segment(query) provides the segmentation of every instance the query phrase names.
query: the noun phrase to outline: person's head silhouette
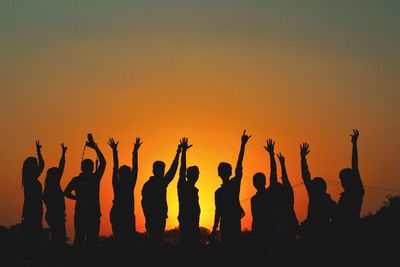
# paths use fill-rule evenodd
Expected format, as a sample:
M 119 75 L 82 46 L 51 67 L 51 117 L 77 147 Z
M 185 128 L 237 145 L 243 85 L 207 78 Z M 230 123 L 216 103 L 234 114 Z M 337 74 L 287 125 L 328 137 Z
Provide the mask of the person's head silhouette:
M 230 164 L 225 162 L 221 162 L 218 167 L 218 174 L 219 176 L 223 181 L 224 182 L 228 181 L 232 174 L 232 168 Z
M 326 194 L 327 187 L 326 183 L 324 179 L 320 177 L 316 177 L 312 180 L 312 184 L 311 184 L 314 191 L 316 193 L 319 195 L 323 195 Z
M 58 180 L 57 179 L 57 178 L 59 174 L 59 169 L 56 167 L 52 167 L 47 170 L 46 179 L 45 177 L 45 182 L 46 186 L 53 185 L 55 185 Z
M 165 163 L 161 161 L 155 161 L 153 164 L 153 173 L 155 177 L 164 177 L 165 169 Z
M 36 158 L 34 157 L 27 157 L 23 163 L 22 173 L 23 179 L 23 185 L 27 182 L 38 178 L 39 170 L 38 162 Z
M 131 176 L 131 170 L 129 166 L 125 165 L 124 165 L 120 167 L 118 171 L 118 175 L 121 182 L 129 181 L 129 180 Z
M 81 169 L 82 173 L 86 174 L 90 174 L 93 173 L 94 168 L 94 164 L 92 160 L 90 159 L 84 159 L 81 163 Z
M 197 181 L 199 177 L 199 170 L 197 166 L 189 166 L 187 170 L 187 179 L 189 184 L 193 186 L 194 186 Z
M 253 176 L 253 184 L 257 191 L 264 189 L 266 184 L 266 178 L 264 174 L 265 173 L 259 172 Z
M 344 191 L 349 191 L 353 187 L 354 175 L 354 171 L 350 168 L 346 168 L 342 170 L 341 170 L 339 174 L 340 180 Z

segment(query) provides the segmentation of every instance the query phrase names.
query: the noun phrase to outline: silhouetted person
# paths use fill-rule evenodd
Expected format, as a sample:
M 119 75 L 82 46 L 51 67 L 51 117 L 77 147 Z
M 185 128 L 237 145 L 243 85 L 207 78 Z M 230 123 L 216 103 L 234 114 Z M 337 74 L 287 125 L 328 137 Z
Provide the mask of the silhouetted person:
M 284 250 L 288 245 L 292 245 L 295 240 L 298 229 L 298 222 L 294 207 L 294 192 L 288 177 L 285 164 L 285 157 L 280 153 L 277 155 L 281 166 L 281 170 L 282 174 L 281 179 L 282 179 L 281 192 L 280 196 L 277 202 L 278 207 L 276 217 L 277 218 L 273 234 L 279 244 L 280 248 Z
M 141 145 L 140 138 L 136 138 L 136 140 L 132 154 L 132 171 L 128 165 L 119 166 L 117 146 L 119 142 L 116 142 L 111 138 L 108 143 L 113 151 L 113 155 L 114 165 L 113 169 L 112 182 L 114 194 L 113 206 L 112 206 L 110 214 L 110 222 L 111 220 L 113 234 L 118 241 L 122 241 L 124 243 L 130 242 L 136 233 L 136 229 L 134 209 L 134 188 L 137 180 L 138 170 L 138 150 Z
M 22 175 L 22 181 L 24 192 L 24 200 L 22 216 L 22 224 L 24 237 L 28 247 L 37 246 L 39 241 L 42 230 L 42 219 L 43 215 L 42 196 L 42 185 L 38 179 L 44 168 L 44 161 L 41 152 L 41 146 L 38 140 L 36 142 L 37 159 L 34 157 L 29 157 L 23 162 Z
M 274 150 L 274 141 L 268 138 L 266 147 L 264 146 L 270 157 L 270 185 L 266 190 L 265 185 L 265 175 L 262 173 L 256 173 L 253 177 L 253 183 L 258 192 L 252 198 L 251 203 L 253 219 L 252 228 L 252 232 L 257 243 L 260 243 L 272 249 L 277 249 L 277 246 L 285 246 L 287 242 L 292 241 L 295 237 L 298 222 L 294 210 L 294 193 L 288 178 L 285 166 L 284 158 L 280 153 L 278 156 L 281 164 L 282 172 L 282 184 L 277 181 L 277 169 Z
M 92 248 L 96 246 L 98 240 L 100 224 L 100 217 L 101 215 L 99 198 L 100 182 L 105 170 L 106 163 L 105 158 L 89 133 L 86 146 L 95 150 L 100 163 L 96 171 L 94 171 L 94 164 L 92 160 L 86 159 L 81 162 L 81 172 L 78 176 L 73 178 L 64 190 L 65 197 L 76 200 L 75 208 L 74 223 L 75 232 L 74 245 L 80 247 L 86 242 L 87 246 Z M 72 193 L 74 190 L 75 194 Z
M 166 197 L 168 184 L 173 180 L 177 170 L 179 157 L 181 150 L 181 146 L 179 145 L 174 159 L 167 173 L 165 175 L 165 163 L 161 161 L 155 161 L 153 164 L 153 175 L 145 183 L 142 189 L 142 199 L 141 203 L 145 217 L 145 226 L 151 242 L 156 244 L 161 242 L 164 234 L 168 210 Z
M 183 244 L 186 245 L 191 246 L 199 244 L 200 238 L 200 231 L 199 224 L 200 210 L 198 190 L 195 186 L 199 176 L 199 170 L 197 166 L 191 166 L 186 169 L 186 151 L 193 145 L 188 145 L 188 139 L 184 137 L 181 141 L 182 154 L 181 157 L 181 164 L 178 183 L 177 185 L 179 204 L 179 214 L 178 216 L 180 233 Z
M 244 215 L 244 211 L 241 206 L 239 197 L 240 193 L 240 188 L 242 176 L 242 164 L 245 150 L 245 146 L 251 136 L 246 135 L 246 131 L 244 131 L 241 140 L 241 145 L 237 163 L 235 170 L 235 175 L 231 180 L 230 178 L 232 174 L 232 168 L 230 164 L 225 162 L 221 162 L 218 167 L 218 174 L 222 180 L 222 184 L 215 192 L 215 215 L 213 228 L 211 236 L 215 236 L 216 230 L 220 224 L 220 229 L 222 242 L 226 244 L 235 243 L 239 240 L 241 233 L 241 219 Z
M 65 163 L 65 154 L 68 148 L 63 144 L 61 144 L 62 152 L 58 167 L 53 167 L 48 169 L 45 181 L 45 185 L 43 198 L 46 206 L 46 212 L 45 217 L 50 229 L 51 241 L 56 245 L 61 245 L 65 244 L 66 240 L 65 213 L 65 202 L 63 190 L 61 189 L 60 182 L 63 174 Z
M 308 207 L 308 212 L 306 220 L 304 223 L 304 229 L 306 236 L 314 238 L 322 239 L 324 234 L 325 236 L 331 228 L 331 224 L 334 220 L 337 208 L 336 202 L 331 199 L 330 195 L 326 193 L 327 187 L 325 180 L 320 177 L 316 177 L 311 180 L 311 175 L 307 163 L 306 157 L 310 151 L 309 148 L 309 144 L 303 143 L 300 147 L 301 162 L 302 178 L 307 191 L 309 200 Z
M 253 177 L 253 184 L 257 191 L 255 195 L 251 199 L 251 208 L 253 220 L 252 223 L 252 233 L 258 245 L 262 245 L 263 250 L 265 246 L 270 247 L 272 240 L 272 233 L 274 225 L 273 218 L 273 206 L 277 203 L 274 199 L 275 188 L 277 187 L 277 173 L 276 162 L 274 156 L 274 143 L 270 138 L 264 147 L 270 155 L 270 184 L 268 188 L 266 188 L 266 178 L 263 172 L 256 173 Z
M 340 171 L 339 175 L 342 186 L 344 190 L 341 194 L 338 203 L 338 207 L 337 222 L 342 229 L 347 231 L 354 227 L 358 221 L 360 217 L 360 213 L 363 200 L 364 193 L 365 193 L 362 181 L 360 175 L 358 165 L 358 156 L 357 141 L 359 136 L 359 132 L 357 130 L 353 130 L 353 134 L 351 135 L 352 149 L 352 168 L 347 168 Z

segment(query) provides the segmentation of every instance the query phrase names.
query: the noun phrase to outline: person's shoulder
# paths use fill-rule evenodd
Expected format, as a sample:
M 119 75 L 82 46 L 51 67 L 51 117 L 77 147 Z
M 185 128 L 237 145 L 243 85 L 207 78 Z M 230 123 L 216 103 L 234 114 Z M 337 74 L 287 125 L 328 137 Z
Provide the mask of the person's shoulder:
M 78 183 L 80 179 L 79 178 L 81 177 L 78 176 L 76 176 L 72 178 L 70 183 Z
M 219 195 L 222 191 L 222 187 L 220 187 L 215 190 L 215 195 Z

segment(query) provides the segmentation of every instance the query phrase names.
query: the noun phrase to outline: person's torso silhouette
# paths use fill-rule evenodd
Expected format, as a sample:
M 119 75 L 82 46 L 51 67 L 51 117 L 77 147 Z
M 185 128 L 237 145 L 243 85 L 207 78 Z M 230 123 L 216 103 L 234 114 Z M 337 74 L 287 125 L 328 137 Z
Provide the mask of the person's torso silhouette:
M 89 247 L 94 248 L 97 244 L 100 227 L 100 218 L 101 214 L 100 207 L 100 184 L 102 176 L 103 176 L 106 164 L 105 158 L 95 142 L 88 136 L 87 146 L 95 150 L 100 163 L 97 169 L 94 171 L 94 164 L 92 160 L 86 159 L 81 162 L 81 172 L 78 176 L 74 177 L 64 190 L 64 195 L 71 199 L 76 200 L 75 206 L 74 223 L 75 232 L 74 245 L 80 247 L 86 243 Z M 75 191 L 75 195 L 71 193 Z
M 136 138 L 136 140 L 132 154 L 132 170 L 126 165 L 119 167 L 118 154 L 117 147 L 119 142 L 115 142 L 113 138 L 111 138 L 108 143 L 113 151 L 114 166 L 113 168 L 112 183 L 114 194 L 113 205 L 110 212 L 110 219 L 114 237 L 126 244 L 126 243 L 131 241 L 136 231 L 136 226 L 134 210 L 134 189 L 137 180 L 138 166 L 138 150 L 141 144 L 140 138 Z
M 186 169 L 186 151 L 193 145 L 188 145 L 188 138 L 183 138 L 180 145 L 182 149 L 181 164 L 178 183 L 177 185 L 179 205 L 179 212 L 178 217 L 181 239 L 184 245 L 191 246 L 198 245 L 200 240 L 200 230 L 199 226 L 200 210 L 198 190 L 195 186 L 199 176 L 199 171 L 197 166 L 192 166 Z
M 67 149 L 63 144 L 61 144 L 62 150 L 62 155 L 59 164 L 58 168 L 56 167 L 50 168 L 47 172 L 45 185 L 43 197 L 46 208 L 46 213 L 45 217 L 48 224 L 50 228 L 51 240 L 57 245 L 61 245 L 65 243 L 66 239 L 65 216 L 65 200 L 63 190 L 61 189 L 60 182 L 64 170 L 65 162 L 65 153 Z
M 165 163 L 160 161 L 153 162 L 153 172 L 154 176 L 151 176 L 148 181 L 145 182 L 142 189 L 142 206 L 145 217 L 145 226 L 151 242 L 156 243 L 160 243 L 162 240 L 168 215 L 168 207 L 166 198 L 167 194 L 167 187 L 174 177 L 177 170 L 179 157 L 181 150 L 179 145 L 174 159 L 168 172 L 164 175 Z
M 213 229 L 211 235 L 214 236 L 219 225 L 221 234 L 221 241 L 226 244 L 233 244 L 240 240 L 241 232 L 241 219 L 245 214 L 239 200 L 241 182 L 243 174 L 242 166 L 246 144 L 251 136 L 247 135 L 245 129 L 241 138 L 241 144 L 235 171 L 235 176 L 231 179 L 232 172 L 232 168 L 230 164 L 225 162 L 221 162 L 218 167 L 218 174 L 223 183 L 215 192 L 215 213 Z

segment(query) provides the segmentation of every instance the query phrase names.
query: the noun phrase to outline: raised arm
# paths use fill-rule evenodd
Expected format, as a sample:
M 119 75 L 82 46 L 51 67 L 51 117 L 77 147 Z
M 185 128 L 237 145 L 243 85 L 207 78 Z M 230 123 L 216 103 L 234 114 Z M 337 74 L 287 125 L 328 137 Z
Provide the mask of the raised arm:
M 285 165 L 285 160 L 284 156 L 280 153 L 278 153 L 277 156 L 279 160 L 281 167 L 282 177 L 281 177 L 283 185 L 291 188 L 291 185 L 289 180 L 288 177 Z
M 65 156 L 67 149 L 67 148 L 64 144 L 63 142 L 61 145 L 62 150 L 62 154 L 60 159 L 58 168 L 59 172 L 59 179 L 63 178 L 62 177 L 63 171 L 64 171 L 65 163 Z
M 78 199 L 77 198 L 75 194 L 72 194 L 73 190 L 74 192 L 75 190 L 76 185 L 75 184 L 76 182 L 74 177 L 66 187 L 64 191 L 65 198 L 66 197 L 70 199 L 74 200 Z
M 193 145 L 188 145 L 188 138 L 182 138 L 180 141 L 180 145 L 182 149 L 181 162 L 179 177 L 178 183 L 178 187 L 182 185 L 186 182 L 186 154 L 187 150 Z
M 165 176 L 165 182 L 167 186 L 170 182 L 171 182 L 175 175 L 177 170 L 178 165 L 179 157 L 181 150 L 181 145 L 179 144 L 173 161 L 168 171 Z
M 40 175 L 41 174 L 43 170 L 45 165 L 43 157 L 41 151 L 42 146 L 41 145 L 38 139 L 36 142 L 36 148 L 38 160 L 38 175 Z
M 310 171 L 309 171 L 306 157 L 309 153 L 310 152 L 308 143 L 303 143 L 300 147 L 301 162 L 302 178 L 308 193 L 309 195 L 311 192 L 311 176 Z
M 97 144 L 96 144 L 92 138 L 87 138 L 89 139 L 86 143 L 87 146 L 95 150 L 98 158 L 99 160 L 99 165 L 95 173 L 99 178 L 100 179 L 101 179 L 104 173 L 106 164 L 106 161 L 103 154 L 100 149 L 99 149 Z M 90 133 L 89 136 L 91 136 Z
M 135 141 L 134 148 L 132 154 L 132 185 L 135 186 L 137 180 L 138 172 L 138 151 L 142 143 L 139 137 L 137 137 Z
M 272 139 L 268 139 L 267 142 L 267 146 L 264 146 L 264 147 L 269 154 L 270 158 L 270 185 L 278 184 L 277 183 L 277 168 L 274 151 L 274 147 L 275 143 Z
M 251 137 L 251 135 L 246 135 L 246 130 L 244 130 L 244 131 L 241 138 L 241 145 L 239 154 L 235 170 L 235 175 L 234 179 L 238 179 L 240 181 L 242 177 L 242 165 L 244 156 L 245 148 L 246 145 L 248 141 Z
M 364 190 L 364 189 L 359 171 L 358 160 L 358 148 L 357 143 L 359 135 L 359 134 L 358 130 L 354 129 L 353 132 L 352 136 L 351 134 L 352 148 L 352 170 L 353 170 L 356 181 L 356 183 L 360 188 L 360 189 Z
M 112 138 L 110 138 L 108 142 L 108 144 L 112 150 L 113 154 L 113 161 L 114 167 L 113 165 L 112 182 L 114 189 L 118 180 L 118 171 L 119 167 L 118 152 L 118 148 L 119 141 L 115 142 L 116 141 Z

